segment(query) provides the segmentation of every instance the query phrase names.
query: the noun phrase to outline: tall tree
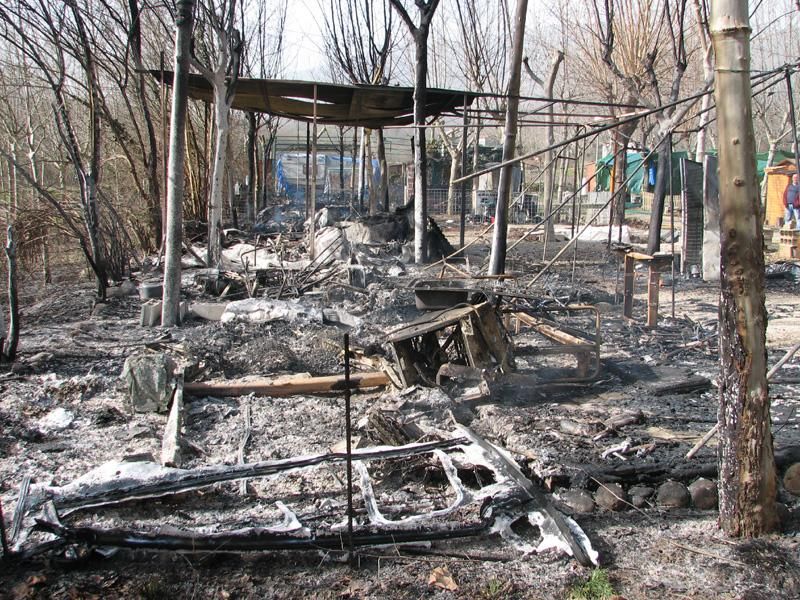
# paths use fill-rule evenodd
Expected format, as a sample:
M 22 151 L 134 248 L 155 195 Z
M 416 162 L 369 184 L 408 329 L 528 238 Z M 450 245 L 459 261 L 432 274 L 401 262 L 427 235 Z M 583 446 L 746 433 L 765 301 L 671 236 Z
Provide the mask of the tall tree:
M 415 47 L 414 108 L 414 122 L 416 126 L 414 142 L 414 179 L 415 263 L 421 264 L 427 261 L 427 222 L 428 218 L 427 201 L 427 168 L 425 122 L 425 111 L 427 87 L 428 57 L 428 38 L 432 19 L 439 5 L 439 0 L 415 0 L 419 15 L 419 24 L 415 25 L 408 12 L 400 0 L 389 0 L 398 13 L 414 39 Z
M 250 77 L 273 78 L 278 76 L 283 66 L 283 58 L 287 9 L 287 0 L 281 0 L 268 9 L 265 2 L 257 2 L 254 18 L 244 37 L 250 41 L 244 47 L 242 63 L 244 70 Z M 247 148 L 249 192 L 254 220 L 266 200 L 269 175 L 268 163 L 275 140 L 280 119 L 276 116 L 262 113 L 248 113 Z
M 208 209 L 208 247 L 207 264 L 211 267 L 219 267 L 221 259 L 221 248 L 223 197 L 226 186 L 225 174 L 230 126 L 229 116 L 236 83 L 240 73 L 241 60 L 244 44 L 240 25 L 242 17 L 237 8 L 237 0 L 225 0 L 218 4 L 209 0 L 201 0 L 199 15 L 203 26 L 208 28 L 208 35 L 197 40 L 195 53 L 192 58 L 192 66 L 205 77 L 212 86 L 213 92 L 215 134 L 214 153 Z
M 328 0 L 323 22 L 324 42 L 332 72 L 353 84 L 386 85 L 390 79 L 392 67 L 391 57 L 394 46 L 395 28 L 388 0 Z M 369 192 L 371 214 L 376 212 L 378 198 L 385 198 L 388 191 L 388 175 L 386 171 L 385 145 L 382 130 L 378 134 L 378 155 L 381 166 L 380 178 L 381 184 L 378 193 L 371 184 Z M 366 147 L 370 147 L 370 130 L 364 129 L 362 135 L 366 136 Z M 372 161 L 368 151 L 366 161 Z
M 511 71 L 508 84 L 506 118 L 504 131 L 503 162 L 511 161 L 515 155 L 520 84 L 527 8 L 527 0 L 517 0 L 512 51 Z M 494 275 L 504 274 L 505 270 L 509 206 L 513 165 L 507 164 L 501 168 L 497 192 L 495 223 L 489 267 L 489 274 Z
M 712 0 L 710 27 L 716 59 L 716 99 L 719 139 L 721 270 L 721 287 L 719 317 L 720 342 L 719 419 L 720 526 L 729 535 L 749 537 L 776 530 L 779 524 L 775 504 L 777 481 L 772 444 L 770 410 L 766 368 L 763 230 L 759 212 L 759 197 L 756 177 L 755 142 L 751 101 L 748 0 Z
M 163 287 L 162 326 L 175 326 L 179 320 L 181 268 L 182 226 L 184 179 L 184 167 L 186 148 L 185 138 L 186 116 L 188 101 L 188 81 L 194 13 L 194 0 L 178 0 L 175 21 L 176 31 L 174 57 L 174 75 L 170 133 L 167 197 L 167 214 L 165 248 L 165 261 Z
M 102 139 L 99 106 L 101 102 L 94 43 L 87 30 L 85 17 L 75 0 L 66 0 L 59 6 L 40 0 L 36 1 L 20 0 L 13 5 L 14 11 L 0 5 L 0 36 L 26 56 L 40 72 L 52 96 L 54 118 L 59 136 L 65 148 L 77 179 L 83 228 L 73 228 L 85 257 L 95 275 L 98 297 L 104 300 L 109 279 L 106 246 L 102 235 L 98 205 L 98 185 L 100 178 Z M 77 82 L 82 94 L 80 104 L 84 128 L 77 128 L 71 93 L 74 74 L 69 64 L 73 59 L 79 67 L 80 78 Z M 41 193 L 43 189 L 17 162 L 16 171 Z M 88 132 L 86 141 L 79 138 L 80 130 Z M 55 200 L 50 194 L 48 201 Z

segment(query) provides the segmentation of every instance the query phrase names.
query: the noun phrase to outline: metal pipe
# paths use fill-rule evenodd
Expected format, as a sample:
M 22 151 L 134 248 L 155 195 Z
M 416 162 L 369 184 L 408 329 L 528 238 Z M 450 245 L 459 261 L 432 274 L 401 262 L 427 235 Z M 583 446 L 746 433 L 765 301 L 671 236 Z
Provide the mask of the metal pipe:
M 460 248 L 464 248 L 465 240 L 466 204 L 467 180 L 461 181 L 461 199 L 460 222 L 460 229 L 459 244 Z M 463 117 L 462 140 L 461 174 L 466 174 L 467 149 L 468 119 L 467 112 L 465 109 Z M 464 95 L 464 105 L 466 106 L 468 96 Z
M 671 250 L 672 257 L 671 268 L 671 317 L 675 319 L 675 232 L 674 209 L 673 182 L 673 169 L 672 160 L 673 156 L 672 133 L 668 135 L 669 168 L 669 182 L 670 204 L 670 218 Z
M 345 402 L 346 455 L 347 481 L 347 502 L 348 536 L 347 541 L 351 559 L 353 558 L 353 483 L 352 478 L 351 413 L 350 367 L 349 338 L 349 334 L 344 333 L 344 352 L 345 386 L 344 394 Z

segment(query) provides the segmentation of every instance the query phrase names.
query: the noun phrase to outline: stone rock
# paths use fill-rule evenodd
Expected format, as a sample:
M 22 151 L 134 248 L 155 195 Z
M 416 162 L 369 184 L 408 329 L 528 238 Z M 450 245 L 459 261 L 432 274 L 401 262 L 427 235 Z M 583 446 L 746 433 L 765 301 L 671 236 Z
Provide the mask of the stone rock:
M 126 360 L 123 368 L 122 377 L 125 381 L 128 389 L 128 395 L 127 399 L 131 408 L 135 412 L 166 412 L 173 394 L 176 381 L 175 374 L 177 366 L 174 360 L 164 353 L 149 353 L 130 356 Z
M 691 484 L 688 489 L 692 499 L 692 505 L 696 508 L 703 510 L 709 510 L 716 509 L 718 504 L 718 493 L 716 483 L 704 478 L 700 478 Z
M 606 510 L 613 511 L 620 511 L 626 509 L 628 505 L 628 495 L 620 485 L 615 483 L 601 484 L 595 495 L 595 501 L 597 505 Z
M 75 418 L 73 413 L 61 407 L 57 407 L 39 420 L 38 425 L 38 429 L 44 433 L 49 433 L 66 429 L 71 425 Z
M 592 513 L 595 507 L 594 501 L 589 493 L 583 490 L 568 490 L 558 495 L 559 500 L 566 505 L 576 513 L 581 514 L 587 514 Z
M 101 317 L 109 311 L 109 304 L 101 302 L 97 302 L 93 308 L 91 313 L 93 317 Z
M 786 471 L 783 478 L 784 488 L 790 493 L 797 496 L 800 496 L 800 463 L 793 463 Z
M 657 493 L 657 501 L 658 505 L 670 508 L 684 508 L 689 506 L 691 499 L 688 489 L 681 483 L 674 481 L 668 481 L 659 486 Z
M 637 508 L 642 508 L 647 506 L 649 498 L 652 496 L 655 490 L 651 487 L 647 486 L 632 486 L 628 492 L 633 506 Z

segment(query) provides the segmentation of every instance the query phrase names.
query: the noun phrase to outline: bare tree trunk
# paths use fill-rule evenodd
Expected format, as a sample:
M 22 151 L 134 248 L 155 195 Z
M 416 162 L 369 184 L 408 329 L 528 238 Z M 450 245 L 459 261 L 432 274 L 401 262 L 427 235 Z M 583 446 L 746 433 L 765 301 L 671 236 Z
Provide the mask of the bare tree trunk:
M 229 121 L 229 109 L 225 99 L 226 89 L 223 83 L 222 85 L 214 85 L 215 93 L 214 107 L 215 111 L 215 128 L 214 159 L 212 171 L 211 190 L 208 207 L 208 245 L 207 266 L 214 268 L 220 267 L 221 257 L 222 216 L 225 165 L 227 156 Z
M 661 237 L 661 227 L 662 227 L 666 193 L 669 185 L 669 179 L 672 175 L 670 150 L 667 136 L 663 136 L 657 148 L 658 156 L 656 179 L 654 190 L 654 194 L 650 217 L 647 251 L 648 254 L 654 254 L 660 250 Z M 659 135 L 663 135 L 662 131 Z
M 427 195 L 427 156 L 425 120 L 425 106 L 427 91 L 427 49 L 428 27 L 423 31 L 417 30 L 414 35 L 416 47 L 415 58 L 416 62 L 414 90 L 414 122 L 417 126 L 414 139 L 414 218 L 415 236 L 414 249 L 415 263 L 420 264 L 427 262 L 427 220 L 428 216 Z
M 13 236 L 13 230 L 11 225 L 7 225 L 7 243 L 5 247 L 5 252 L 7 259 L 8 283 L 9 321 L 5 347 L 0 347 L 4 359 L 11 361 L 15 360 L 19 337 L 19 314 L 17 284 L 17 269 L 16 252 L 17 246 Z
M 415 3 L 420 13 L 420 24 L 415 26 L 400 0 L 389 0 L 414 37 L 415 48 L 414 111 L 414 123 L 416 127 L 414 139 L 414 218 L 415 238 L 414 243 L 415 263 L 421 264 L 427 261 L 427 220 L 428 216 L 427 197 L 427 172 L 425 110 L 427 92 L 428 50 L 428 38 L 431 21 L 439 4 L 439 0 L 416 0 Z
M 175 326 L 179 319 L 181 268 L 182 221 L 184 179 L 186 114 L 188 102 L 188 84 L 190 49 L 192 34 L 194 0 L 177 0 L 174 76 L 170 132 L 170 146 L 168 170 L 167 211 L 162 316 L 162 326 Z
M 778 524 L 775 502 L 777 482 L 771 434 L 770 407 L 766 371 L 763 230 L 759 212 L 751 102 L 748 2 L 744 0 L 712 0 L 711 33 L 717 60 L 715 95 L 721 144 L 719 153 L 721 258 L 720 333 L 719 423 L 720 441 L 718 450 L 720 481 L 719 489 L 720 527 L 730 535 L 750 537 L 777 530 Z
M 699 0 L 692 0 L 700 44 L 703 55 L 703 71 L 705 81 L 713 81 L 714 70 L 713 61 L 713 48 L 708 37 L 707 21 L 705 12 Z M 710 110 L 712 97 L 710 93 L 702 97 L 695 151 L 695 158 L 697 162 L 703 163 L 706 145 L 707 129 L 711 116 Z
M 555 168 L 555 163 L 552 150 L 548 150 L 544 156 L 544 164 L 547 165 L 544 177 L 544 214 L 549 215 L 552 209 L 552 202 Z M 552 62 L 549 75 L 544 89 L 545 95 L 548 99 L 553 97 L 553 89 L 559 68 L 564 58 L 564 52 L 557 50 Z M 546 143 L 549 148 L 555 144 L 554 125 L 554 104 L 550 103 L 547 109 Z M 548 239 L 554 234 L 553 220 L 551 219 L 546 222 L 544 233 L 545 247 L 546 249 Z
M 255 224 L 257 213 L 258 215 L 258 198 L 256 194 L 257 166 L 257 136 L 256 117 L 255 113 L 247 112 L 248 128 L 246 148 L 248 164 L 248 190 L 247 188 L 248 200 L 247 205 L 252 212 L 251 224 Z
M 514 156 L 516 141 L 520 81 L 527 8 L 527 0 L 517 0 L 511 70 L 508 91 L 508 99 L 504 135 L 505 135 L 502 158 L 503 162 L 511 160 Z M 496 275 L 505 273 L 509 203 L 513 170 L 513 165 L 507 165 L 501 168 L 498 186 L 495 222 L 489 268 L 489 274 Z

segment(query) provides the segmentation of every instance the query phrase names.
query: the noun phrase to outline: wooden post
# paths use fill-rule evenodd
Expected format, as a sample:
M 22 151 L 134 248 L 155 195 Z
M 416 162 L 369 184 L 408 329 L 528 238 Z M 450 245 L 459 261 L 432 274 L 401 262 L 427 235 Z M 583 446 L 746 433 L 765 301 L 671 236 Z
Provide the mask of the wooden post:
M 634 268 L 635 262 L 633 256 L 626 254 L 624 257 L 624 281 L 623 304 L 623 315 L 628 318 L 632 318 L 633 314 L 633 302 L 635 275 Z
M 650 262 L 649 266 L 648 283 L 648 294 L 647 327 L 653 328 L 657 327 L 659 298 L 660 278 L 660 273 L 654 264 Z

